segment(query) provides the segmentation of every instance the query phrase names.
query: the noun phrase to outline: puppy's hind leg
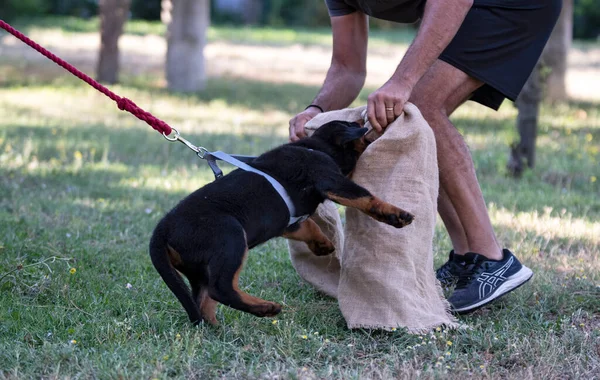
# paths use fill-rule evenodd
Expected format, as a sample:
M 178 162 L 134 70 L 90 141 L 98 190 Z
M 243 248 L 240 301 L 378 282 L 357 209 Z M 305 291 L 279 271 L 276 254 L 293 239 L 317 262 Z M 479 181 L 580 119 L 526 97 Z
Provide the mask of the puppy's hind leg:
M 212 299 L 230 307 L 262 317 L 268 317 L 277 315 L 281 310 L 281 306 L 275 303 L 263 300 L 248 294 L 239 289 L 239 276 L 243 266 L 247 253 L 247 246 L 242 229 L 239 236 L 236 236 L 224 243 L 223 250 L 219 255 L 214 255 L 208 265 L 209 275 L 209 281 L 208 294 Z
M 215 326 L 219 323 L 216 318 L 216 311 L 218 303 L 208 295 L 208 274 L 205 266 L 200 272 L 193 277 L 188 277 L 192 288 L 192 295 L 198 306 L 202 319 Z
M 305 242 L 313 253 L 318 256 L 323 256 L 332 253 L 335 249 L 335 247 L 331 241 L 325 236 L 320 228 L 315 221 L 309 218 L 298 225 L 291 226 L 286 229 L 282 236 L 285 238 Z
M 180 257 L 178 253 L 167 244 L 165 230 L 163 223 L 161 221 L 155 230 L 151 239 L 149 249 L 152 262 L 154 266 L 168 287 L 178 299 L 186 311 L 192 324 L 197 324 L 201 322 L 202 318 L 198 310 L 198 306 L 193 298 L 187 285 L 174 266 L 179 264 Z

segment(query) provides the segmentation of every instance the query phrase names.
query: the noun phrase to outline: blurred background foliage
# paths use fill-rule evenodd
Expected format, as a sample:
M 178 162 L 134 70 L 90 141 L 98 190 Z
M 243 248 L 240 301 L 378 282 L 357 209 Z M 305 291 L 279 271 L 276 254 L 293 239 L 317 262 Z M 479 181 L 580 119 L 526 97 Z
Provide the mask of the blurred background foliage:
M 323 0 L 211 0 L 211 24 L 216 25 L 245 24 L 276 27 L 287 26 L 329 26 L 329 21 L 327 11 Z M 45 15 L 67 15 L 87 18 L 98 14 L 98 0 L 1 0 L 0 5 L 0 17 L 7 20 L 17 17 L 29 17 Z M 600 8 L 598 0 L 574 0 L 574 39 L 596 39 L 600 37 Z M 131 9 L 131 19 L 160 20 L 161 0 L 132 0 Z M 403 26 L 395 26 L 388 22 L 371 19 L 372 28 L 386 29 Z M 232 10 L 241 6 L 244 11 Z
M 329 26 L 327 10 L 323 0 L 211 0 L 211 24 L 218 25 L 245 24 L 276 27 L 287 26 Z M 87 18 L 98 14 L 98 0 L 3 0 L 0 5 L 0 13 L 1 17 L 8 20 L 12 18 L 47 15 L 67 15 Z M 600 38 L 600 8 L 598 0 L 574 0 L 574 26 L 573 33 L 575 39 L 595 39 Z M 132 0 L 131 9 L 131 19 L 160 20 L 161 0 Z M 393 24 L 384 21 L 371 19 L 372 27 L 383 29 L 394 28 Z M 231 10 L 243 6 L 244 12 Z
M 600 0 L 574 0 L 574 21 L 573 36 L 577 39 L 600 39 Z

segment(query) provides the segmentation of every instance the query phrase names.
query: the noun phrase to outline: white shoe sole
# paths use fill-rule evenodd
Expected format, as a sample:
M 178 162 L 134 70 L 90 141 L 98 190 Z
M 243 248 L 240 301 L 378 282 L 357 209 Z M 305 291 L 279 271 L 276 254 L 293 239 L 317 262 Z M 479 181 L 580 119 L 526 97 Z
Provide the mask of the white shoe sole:
M 477 303 L 459 308 L 453 309 L 453 311 L 459 313 L 464 312 L 471 311 L 485 305 L 485 304 L 489 303 L 503 295 L 508 293 L 522 285 L 531 279 L 534 273 L 527 267 L 523 265 L 521 269 L 516 273 L 510 277 L 499 287 L 496 290 L 492 295 L 485 299 L 480 301 Z

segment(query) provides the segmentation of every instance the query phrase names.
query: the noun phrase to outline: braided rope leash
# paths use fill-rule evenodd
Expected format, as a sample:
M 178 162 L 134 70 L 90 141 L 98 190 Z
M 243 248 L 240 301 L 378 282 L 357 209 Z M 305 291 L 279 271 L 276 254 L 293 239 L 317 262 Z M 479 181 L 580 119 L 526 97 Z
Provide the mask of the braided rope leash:
M 85 82 L 117 103 L 118 108 L 134 115 L 139 119 L 144 121 L 157 131 L 162 133 L 165 137 L 171 134 L 173 128 L 163 121 L 157 118 L 150 113 L 137 106 L 134 102 L 127 98 L 119 96 L 89 76 L 82 72 L 72 65 L 57 56 L 48 50 L 41 46 L 7 23 L 0 19 L 0 27 L 46 57 L 72 74 Z M 172 141 L 179 139 L 179 134 L 176 130 L 176 136 Z

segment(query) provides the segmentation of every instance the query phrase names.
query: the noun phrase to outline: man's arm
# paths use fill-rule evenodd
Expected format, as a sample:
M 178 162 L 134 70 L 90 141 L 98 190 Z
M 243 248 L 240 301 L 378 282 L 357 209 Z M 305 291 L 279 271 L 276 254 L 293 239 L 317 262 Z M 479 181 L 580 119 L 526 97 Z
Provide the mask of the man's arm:
M 333 40 L 333 51 L 331 64 L 321 89 L 312 103 L 321 107 L 324 111 L 344 108 L 350 105 L 358 95 L 364 84 L 366 73 L 366 63 L 368 32 L 368 18 L 363 12 L 354 12 L 348 15 L 331 17 Z M 321 111 L 315 107 L 311 107 L 297 115 L 290 121 L 290 140 L 295 141 L 305 136 L 304 125 L 317 114 Z
M 456 34 L 473 3 L 473 0 L 427 0 L 420 28 L 414 40 L 391 78 L 379 89 L 368 97 L 368 117 L 373 127 L 380 132 L 398 116 L 402 113 L 404 105 L 408 100 L 413 88 L 438 58 Z M 388 110 L 393 106 L 393 111 Z

